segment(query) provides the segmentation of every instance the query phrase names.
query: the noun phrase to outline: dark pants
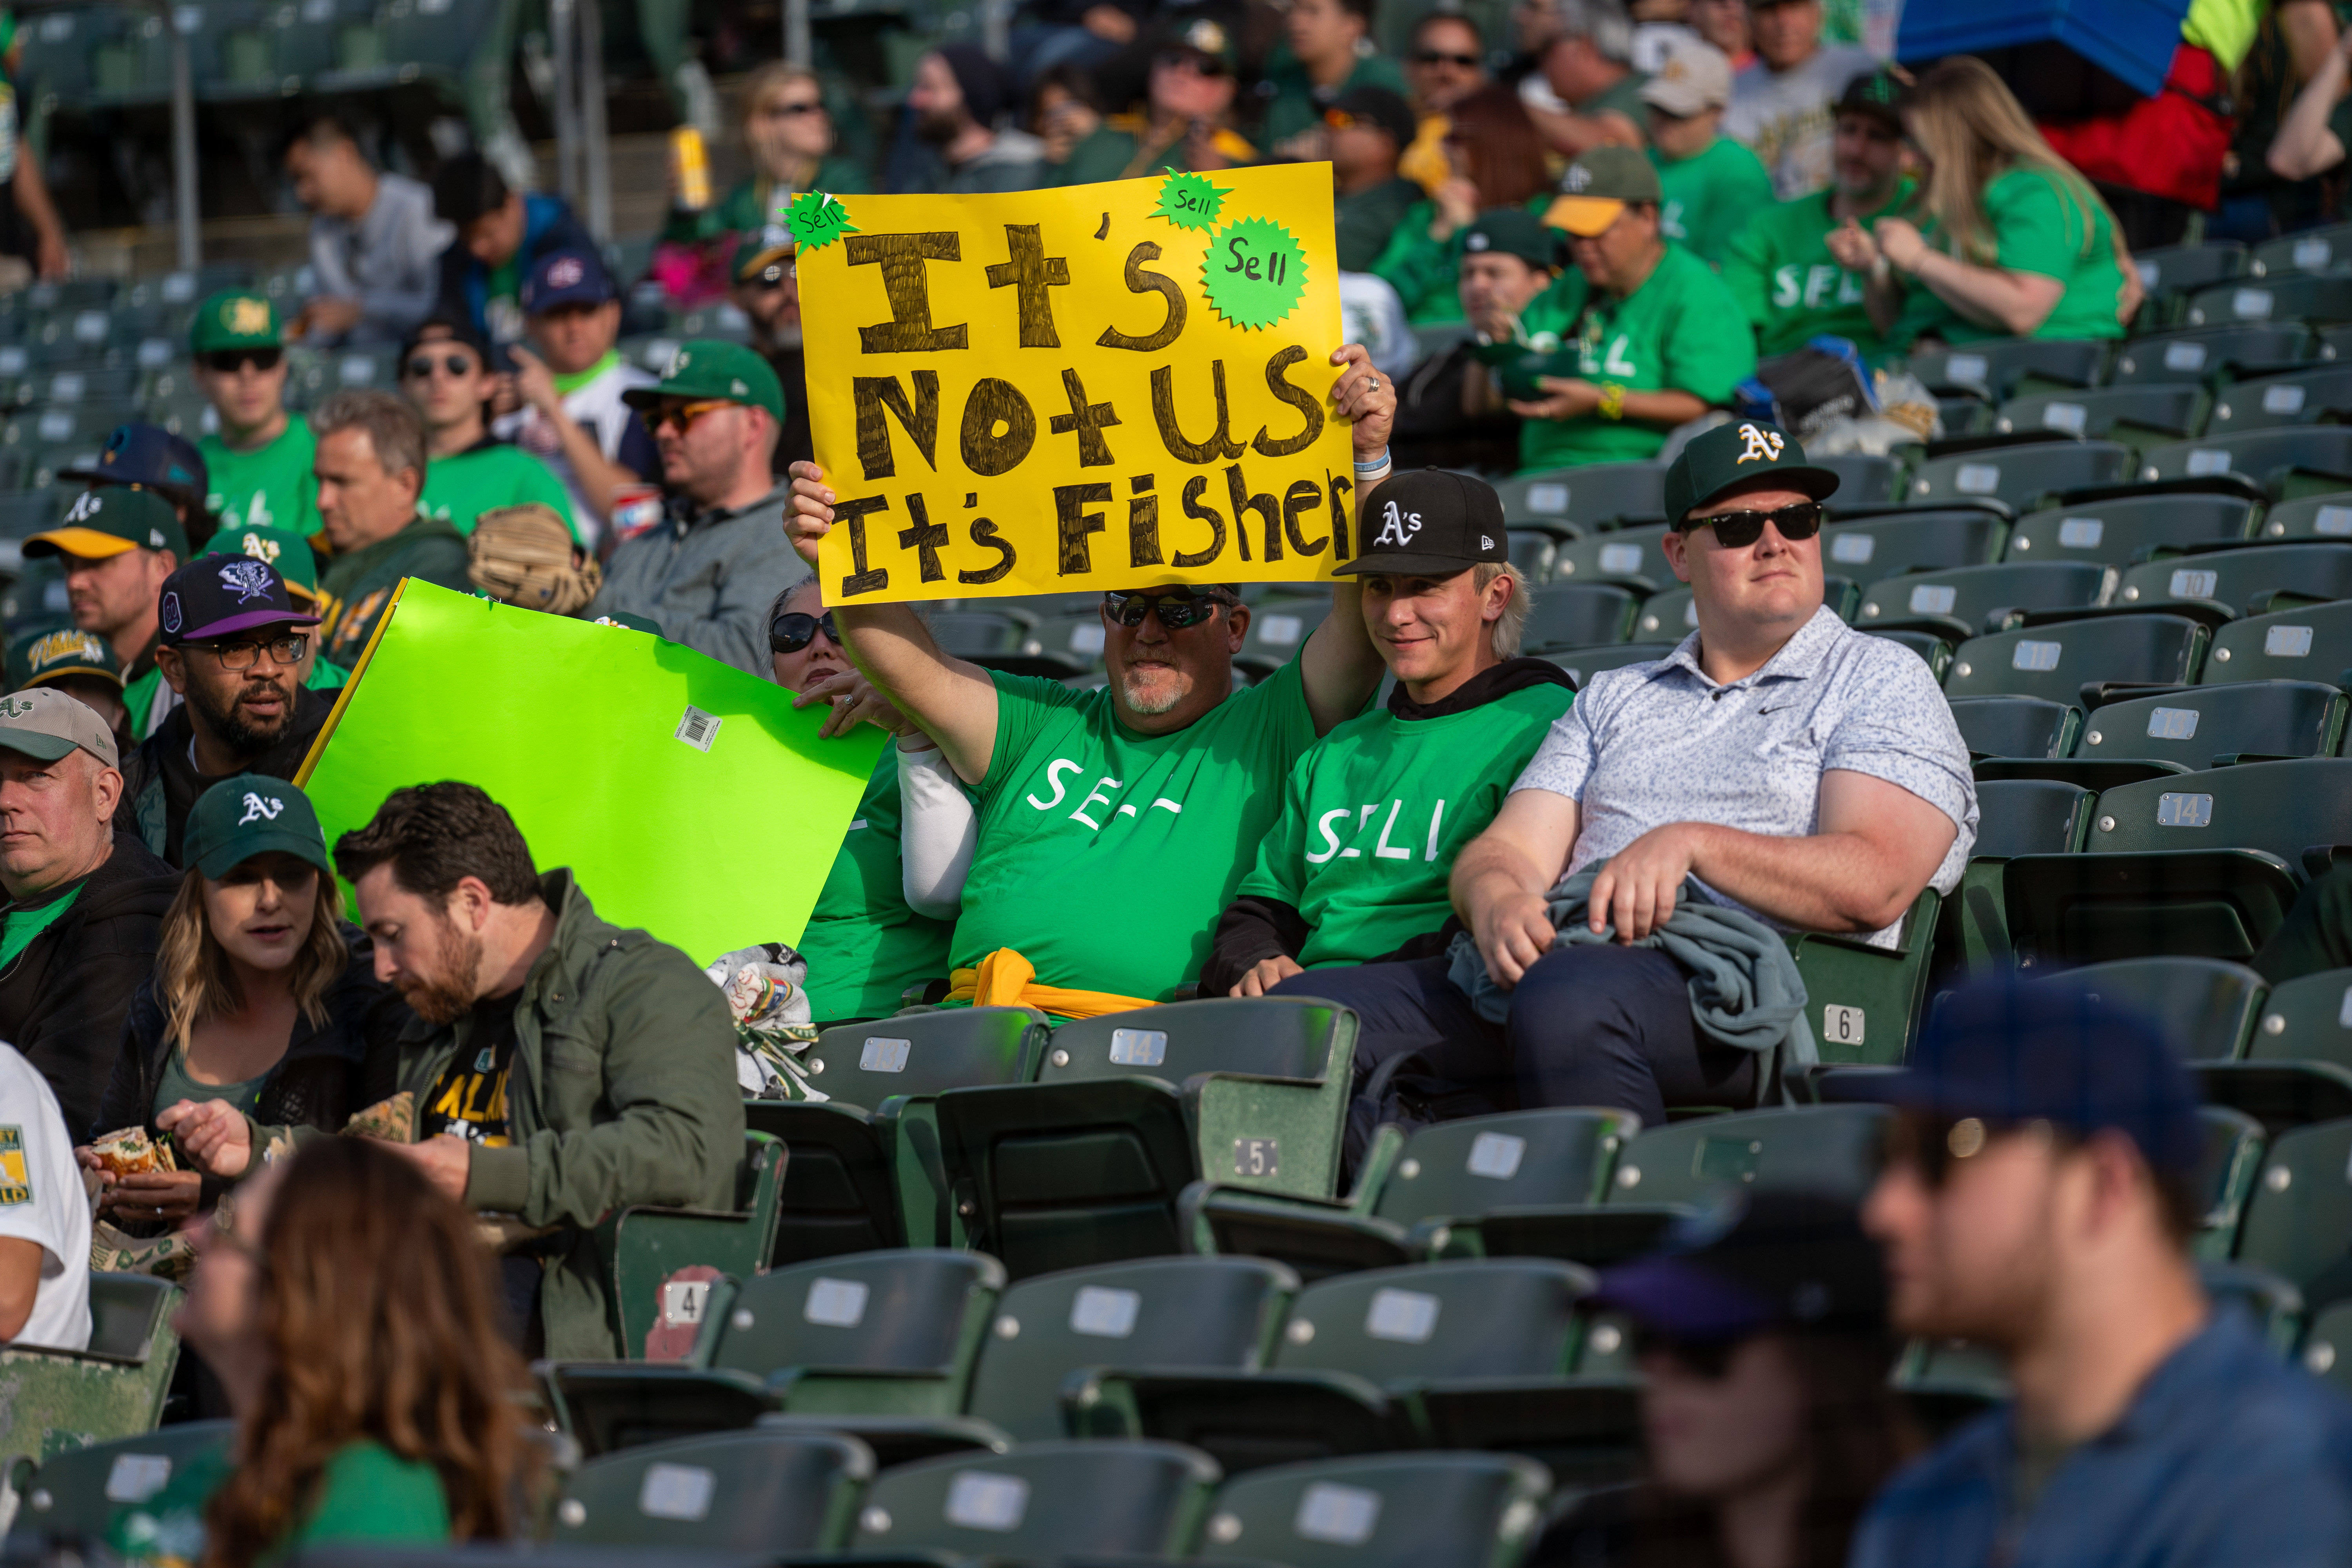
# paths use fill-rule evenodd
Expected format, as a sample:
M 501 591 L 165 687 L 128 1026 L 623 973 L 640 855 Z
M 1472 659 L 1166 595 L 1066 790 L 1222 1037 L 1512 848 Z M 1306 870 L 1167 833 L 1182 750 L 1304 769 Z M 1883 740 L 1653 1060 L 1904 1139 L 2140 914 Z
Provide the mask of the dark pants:
M 2352 966 L 2352 868 L 2337 868 L 2312 880 L 2299 893 L 2281 926 L 2250 963 L 2273 984 L 2327 970 Z
M 1615 1108 L 1633 1111 L 1647 1127 L 1664 1124 L 1667 1107 L 1748 1105 L 1756 1098 L 1756 1055 L 1703 1040 L 1691 1016 L 1687 973 L 1672 958 L 1653 948 L 1579 944 L 1556 948 L 1538 961 L 1516 988 L 1507 1024 L 1497 1026 L 1478 1017 L 1466 995 L 1448 980 L 1446 959 L 1312 971 L 1282 982 L 1275 994 L 1320 997 L 1350 1007 L 1360 1019 L 1355 1076 L 1360 1092 L 1391 1058 L 1418 1055 L 1425 1075 L 1495 1102 L 1488 1109 L 1569 1106 Z

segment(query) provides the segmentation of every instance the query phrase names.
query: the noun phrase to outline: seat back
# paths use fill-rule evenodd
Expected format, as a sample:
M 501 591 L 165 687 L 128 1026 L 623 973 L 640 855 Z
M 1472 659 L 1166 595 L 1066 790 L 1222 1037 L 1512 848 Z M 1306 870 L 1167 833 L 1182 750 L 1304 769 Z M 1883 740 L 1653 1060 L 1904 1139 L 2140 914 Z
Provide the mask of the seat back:
M 764 1376 L 786 1368 L 819 1368 L 965 1378 L 1004 1277 L 1001 1265 L 984 1254 L 912 1248 L 830 1258 L 742 1279 L 726 1313 L 715 1313 L 706 1332 L 707 1365 Z
M 2258 1175 L 2266 1138 L 2263 1124 L 2251 1115 L 2224 1106 L 2204 1105 L 2198 1110 L 2203 1135 L 2198 1190 L 2206 1203 L 2197 1244 L 2200 1257 L 2225 1260 L 2233 1252 L 2245 1203 Z
M 1189 1547 L 1220 1471 L 1209 1457 L 1180 1445 L 1141 1440 L 1116 1442 L 1039 1442 L 1001 1455 L 953 1456 L 897 1467 L 876 1479 L 860 1510 L 852 1549 L 864 1553 L 943 1552 L 968 1558 L 1053 1560 L 1075 1554 L 1179 1556 Z
M 2176 548 L 2245 538 L 2254 512 L 2254 503 L 2239 496 L 2185 493 L 2110 497 L 2038 510 L 2020 519 L 2011 532 L 2006 559 L 2012 561 L 2076 560 L 2126 566 L 2148 550 Z
M 2352 759 L 2308 759 L 2249 764 L 2119 786 L 2102 793 L 2087 848 L 2094 852 L 2198 849 L 2253 849 L 2274 856 L 2296 868 L 2306 847 L 2352 843 Z
M 2141 456 L 2140 479 L 2158 480 L 2239 474 L 2275 494 L 2288 470 L 2300 469 L 2322 475 L 2352 476 L 2352 429 L 2337 426 L 2296 426 L 2197 438 L 2147 448 Z M 2352 291 L 2352 278 L 2344 284 Z
M 1874 1105 L 1829 1105 L 1773 1109 L 1696 1119 L 1643 1131 L 1621 1153 L 1610 1201 L 1649 1205 L 1696 1202 L 1720 1187 L 1798 1187 L 1841 1195 L 1859 1204 L 1876 1177 L 1888 1109 Z
M 2352 969 L 2338 969 L 2301 976 L 2274 985 L 2263 999 L 2257 1025 L 2245 1045 L 2244 1057 L 2253 1060 L 2295 1060 L 2328 1062 L 2352 1069 Z
M 1592 464 L 1520 476 L 1496 486 L 1506 520 L 1515 523 L 1571 522 L 1587 528 L 1622 518 L 1650 520 L 1664 515 L 1664 466 L 1653 462 Z
M 1626 638 L 1641 598 L 1628 588 L 1592 582 L 1556 582 L 1533 589 L 1522 647 L 1532 652 L 1620 642 Z
M 1551 1487 L 1550 1474 L 1534 1461 L 1515 1456 L 1460 1453 L 1371 1456 L 1257 1469 L 1227 1481 L 1215 1497 L 1198 1558 L 1209 1562 L 1280 1563 L 1297 1568 L 1503 1568 L 1521 1561 L 1541 1520 L 1540 1503 Z
M 180 1424 L 140 1435 L 55 1453 L 42 1459 L 24 1492 L 15 1528 L 58 1536 L 104 1540 L 121 1514 L 157 1495 L 188 1462 L 228 1448 L 235 1442 L 236 1424 L 229 1419 Z
M 858 1500 L 876 1467 L 872 1452 L 852 1436 L 752 1428 L 635 1447 L 589 1460 L 569 1477 L 555 1511 L 552 1541 L 561 1544 L 705 1551 L 824 1552 L 840 1549 L 854 1526 Z
M 1622 584 L 1649 593 L 1663 591 L 1676 581 L 1660 543 L 1667 529 L 1655 526 L 1621 529 L 1563 542 L 1554 552 L 1550 586 L 1596 582 Z
M 2271 1142 L 2239 1229 L 2238 1259 L 2275 1272 L 2305 1293 L 2306 1309 L 2315 1312 L 2352 1296 L 2352 1256 L 2347 1256 L 2347 1237 L 2352 1237 L 2352 1121 L 2336 1121 L 2285 1131 Z
M 1055 1030 L 1036 1082 L 1055 1083 L 1102 1078 L 1144 1076 L 1178 1083 L 1198 1073 L 1219 1072 L 1305 1080 L 1324 1079 L 1343 1029 L 1353 1028 L 1353 1015 L 1321 1000 L 1290 997 L 1211 999 L 1139 1009 L 1065 1024 Z
M 2190 297 L 2184 319 L 2190 326 L 2281 323 L 2294 321 L 2340 321 L 2352 320 L 2352 279 L 2291 276 L 2273 279 L 2244 278 L 2195 292 Z
M 1873 622 L 1931 618 L 1956 623 L 1953 635 L 1967 637 L 1986 629 L 1989 616 L 2001 610 L 2046 610 L 2086 608 L 2102 603 L 2114 585 L 2115 573 L 2101 563 L 2080 561 L 1991 565 L 1952 569 L 1880 580 L 1865 592 L 1856 623 L 1866 627 Z
M 1822 531 L 1822 556 L 1825 570 L 1843 573 L 1866 586 L 1882 579 L 1917 571 L 1937 571 L 1987 564 L 1999 560 L 2009 526 L 1997 512 L 1980 508 L 1962 507 L 1888 513 L 1829 523 Z M 1843 492 L 1832 500 L 1844 502 Z
M 1971 638 L 1958 646 L 1944 684 L 1950 698 L 1999 693 L 2038 696 L 2061 703 L 2076 701 L 2085 682 L 2105 681 L 2182 684 L 2196 678 L 2210 636 L 2203 624 L 2185 616 L 2151 613 L 2066 621 Z
M 2151 431 L 2160 437 L 2185 437 L 2193 432 L 2204 409 L 2205 393 L 2201 385 L 2193 384 L 2148 384 L 2095 390 L 2076 389 L 2010 398 L 2000 406 L 1994 428 L 2000 434 L 2044 431 L 2065 437 L 2105 438 L 2121 428 Z
M 2063 782 L 2038 779 L 2006 779 L 1979 782 L 1976 786 L 1980 816 L 1979 833 L 1970 855 L 1977 859 L 2004 859 L 2026 854 L 2072 853 L 2080 851 L 2089 833 L 2096 797 L 2092 792 Z
M 1677 640 L 1698 628 L 1694 595 L 1688 587 L 1675 587 L 1649 596 L 1640 606 L 1631 635 L 1648 642 Z
M 1898 467 L 1891 458 L 1869 453 L 1854 452 L 1832 455 L 1808 455 L 1809 465 L 1828 469 L 1839 476 L 1840 483 L 1833 498 L 1843 508 L 1881 504 L 1892 500 Z
M 2256 531 L 2263 540 L 2294 539 L 2352 540 L 2352 491 L 2332 491 L 2282 501 L 2266 510 Z
M 1050 1032 L 1042 1016 L 1021 1006 L 941 1009 L 825 1029 L 805 1056 L 811 1077 L 832 1101 L 871 1109 L 894 1095 L 935 1095 L 955 1087 L 1024 1081 L 1033 1075 Z
M 2309 331 L 2297 321 L 2275 325 L 2236 326 L 2224 324 L 2133 340 L 2120 346 L 2110 372 L 2111 384 L 2210 379 L 2227 371 L 2264 371 L 2288 368 L 2311 360 L 2314 350 Z
M 1381 1188 L 1372 1212 L 1377 1217 L 1409 1226 L 1424 1219 L 1474 1216 L 1501 1206 L 1591 1203 L 1600 1201 L 1618 1152 L 1641 1129 L 1638 1116 L 1614 1110 L 1543 1109 L 1441 1121 L 1413 1131 Z
M 2217 394 L 2208 429 L 2216 434 L 2315 422 L 2323 414 L 2352 408 L 2352 368 L 2330 368 L 2240 382 Z
M 2312 681 L 2237 682 L 2225 688 L 2198 688 L 2104 705 L 2092 713 L 2075 753 L 2082 758 L 2149 759 L 2178 763 L 2194 771 L 2221 764 L 2221 759 L 2242 757 L 2326 757 L 2336 754 L 2352 704 L 2338 688 Z
M 2086 990 L 2096 999 L 2135 1009 L 2158 1021 L 2185 1059 L 2222 1061 L 2237 1058 L 2255 1025 L 2256 1014 L 2267 988 L 2261 975 L 2244 965 L 2210 958 L 2169 957 L 2122 960 L 2086 965 L 2047 977 L 2036 984 L 2069 985 Z
M 2282 590 L 2310 599 L 2352 598 L 2352 543 L 2285 543 L 2197 553 L 2149 562 L 2126 570 L 2116 603 L 2126 605 L 2172 599 L 2214 600 L 2243 614 L 2259 599 Z
M 2107 345 L 2099 341 L 2012 338 L 1982 341 L 1946 349 L 1919 351 L 1909 357 L 1909 369 L 1930 387 L 1961 387 L 1999 399 L 2007 396 L 2027 375 L 2073 387 L 2088 387 L 2097 380 L 2105 359 Z
M 1266 1354 L 1299 1279 L 1286 1266 L 1256 1258 L 1187 1257 L 1141 1260 L 1039 1276 L 1013 1284 L 999 1300 L 973 1381 L 968 1409 L 1024 1444 L 1060 1436 L 1064 1430 L 1060 1395 L 1066 1379 L 1080 1369 L 1107 1364 L 1237 1371 L 1255 1370 Z
M 1927 461 L 1916 468 L 1910 484 L 1910 499 L 1916 501 L 1944 501 L 1972 499 L 1995 500 L 2021 510 L 2053 493 L 2119 483 L 2126 477 L 2130 453 L 2126 447 L 2115 442 L 2054 440 L 1947 456 Z
M 1949 706 L 1967 749 L 1974 755 L 2008 758 L 2061 758 L 2074 755 L 2083 728 L 2084 713 L 2075 705 L 2035 697 L 1998 695 L 1952 699 Z
M 1592 1274 L 1577 1265 L 1549 1259 L 1513 1258 L 1434 1264 L 1333 1276 L 1305 1288 L 1293 1303 L 1273 1358 L 1276 1368 L 1349 1373 L 1381 1385 L 1448 1378 L 1548 1375 L 1564 1372 L 1575 1324 L 1577 1301 L 1595 1289 Z
M 1935 679 L 1940 684 L 1946 680 L 1955 655 L 1954 643 L 1934 633 L 1904 629 L 1874 631 L 1864 626 L 1858 628 L 1867 635 L 1876 636 L 1903 647 L 1916 654 L 1928 666 Z
M 1263 672 L 1277 669 L 1295 657 L 1330 609 L 1329 599 L 1298 597 L 1266 601 L 1253 607 L 1252 618 L 1242 649 L 1234 656 L 1235 662 Z
M 2343 683 L 2352 665 L 2352 602 L 2336 602 L 2293 608 L 2243 618 L 2223 626 L 2213 636 L 2212 647 L 2200 678 L 2206 685 L 2276 679 Z
M 2306 1333 L 2300 1359 L 2305 1370 L 2332 1385 L 2341 1394 L 2352 1394 L 2352 1300 L 2339 1301 L 2315 1314 Z
M 2248 270 L 2258 277 L 2277 277 L 2294 274 L 2323 273 L 2352 262 L 2352 225 L 2339 224 L 2278 237 L 2263 243 L 2254 247 Z

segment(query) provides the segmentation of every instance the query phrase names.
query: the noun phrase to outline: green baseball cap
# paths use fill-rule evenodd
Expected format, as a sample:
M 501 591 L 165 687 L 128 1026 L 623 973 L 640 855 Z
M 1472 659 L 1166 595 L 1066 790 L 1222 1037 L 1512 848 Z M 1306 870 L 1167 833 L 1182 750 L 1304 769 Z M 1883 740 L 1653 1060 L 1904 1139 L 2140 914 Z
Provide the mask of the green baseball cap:
M 1645 152 L 1637 148 L 1605 145 L 1590 149 L 1571 163 L 1560 181 L 1559 195 L 1544 215 L 1545 224 L 1580 237 L 1593 237 L 1606 230 L 1629 203 L 1659 204 L 1664 198 L 1657 173 Z
M 1484 211 L 1464 232 L 1463 249 L 1465 254 L 1498 253 L 1515 256 L 1534 268 L 1549 268 L 1557 266 L 1557 237 L 1537 216 L 1519 206 L 1501 206 Z
M 316 561 L 309 542 L 292 531 L 272 527 L 224 525 L 212 536 L 204 555 L 242 555 L 265 562 L 276 568 L 292 597 L 315 604 L 319 599 Z
M 26 538 L 21 551 L 26 558 L 37 558 L 64 553 L 100 561 L 142 548 L 170 552 L 178 563 L 190 559 L 190 546 L 176 508 L 159 493 L 142 488 L 108 485 L 92 489 L 72 497 L 57 526 Z
M 10 645 L 5 657 L 6 676 L 13 689 L 32 689 L 65 677 L 86 677 L 109 681 L 119 690 L 122 685 L 118 660 L 108 642 L 91 633 L 71 627 L 26 633 Z
M 244 773 L 223 781 L 208 788 L 190 811 L 184 832 L 184 861 L 215 881 L 240 864 L 266 852 L 280 851 L 296 856 L 330 876 L 333 875 L 321 828 L 312 805 L 300 789 L 288 781 L 264 774 Z
M 192 323 L 190 335 L 191 352 L 197 354 L 238 348 L 278 348 L 283 346 L 282 323 L 276 305 L 265 295 L 243 290 L 226 290 L 210 296 L 199 306 Z
M 677 349 L 656 386 L 628 389 L 622 394 L 625 404 L 642 411 L 673 399 L 719 399 L 762 408 L 780 423 L 784 417 L 784 397 L 776 374 L 765 359 L 749 347 L 719 340 L 691 340 Z
M 40 762 L 58 762 L 79 747 L 111 769 L 121 766 L 115 736 L 95 710 L 73 696 L 47 686 L 0 697 L 0 750 L 14 751 Z
M 1837 490 L 1841 479 L 1832 470 L 1809 466 L 1801 444 L 1779 426 L 1761 420 L 1727 422 L 1691 439 L 1667 471 L 1664 485 L 1664 510 L 1671 525 L 1681 526 L 1692 510 L 1764 479 L 1806 494 L 1819 501 Z

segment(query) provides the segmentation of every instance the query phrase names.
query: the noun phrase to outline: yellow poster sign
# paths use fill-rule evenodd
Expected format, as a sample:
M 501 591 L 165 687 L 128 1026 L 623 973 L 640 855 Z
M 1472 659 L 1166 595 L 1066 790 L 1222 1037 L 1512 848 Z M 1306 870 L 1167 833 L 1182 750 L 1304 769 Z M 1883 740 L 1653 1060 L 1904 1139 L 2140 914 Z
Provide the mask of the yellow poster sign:
M 1183 583 L 1321 580 L 1352 553 L 1353 481 L 1349 434 L 1329 398 L 1341 334 L 1328 165 L 1294 164 L 970 197 L 804 195 L 793 212 L 815 458 L 839 498 L 820 572 L 828 605 L 1089 591 Z

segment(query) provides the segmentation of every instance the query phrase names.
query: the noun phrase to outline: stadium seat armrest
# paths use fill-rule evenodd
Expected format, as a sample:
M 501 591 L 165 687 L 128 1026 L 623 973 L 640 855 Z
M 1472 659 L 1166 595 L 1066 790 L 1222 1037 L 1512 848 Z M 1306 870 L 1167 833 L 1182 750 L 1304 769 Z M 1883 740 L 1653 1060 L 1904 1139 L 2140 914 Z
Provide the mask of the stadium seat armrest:
M 1324 1198 L 1336 1197 L 1349 1079 L 1342 1059 L 1330 1078 L 1316 1079 L 1240 1073 L 1197 1074 L 1185 1079 L 1181 1090 L 1186 1122 L 1192 1134 L 1202 1178 L 1290 1194 Z

